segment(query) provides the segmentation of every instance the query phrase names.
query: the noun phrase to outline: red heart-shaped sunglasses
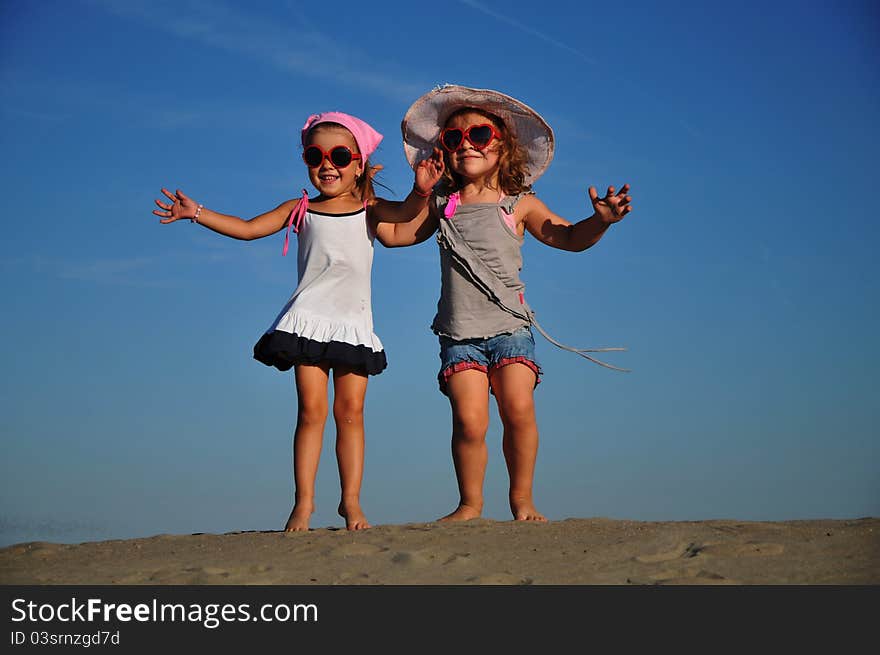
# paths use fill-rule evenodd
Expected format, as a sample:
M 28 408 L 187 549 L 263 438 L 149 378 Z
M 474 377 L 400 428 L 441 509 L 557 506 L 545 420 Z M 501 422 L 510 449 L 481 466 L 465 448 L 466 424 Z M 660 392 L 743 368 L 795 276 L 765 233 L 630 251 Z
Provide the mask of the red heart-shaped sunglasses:
M 501 134 L 492 124 L 486 124 L 472 125 L 465 129 L 451 127 L 443 129 L 440 134 L 440 142 L 445 149 L 450 152 L 455 152 L 463 146 L 465 138 L 478 151 L 485 149 L 491 142 L 493 138 L 501 138 Z

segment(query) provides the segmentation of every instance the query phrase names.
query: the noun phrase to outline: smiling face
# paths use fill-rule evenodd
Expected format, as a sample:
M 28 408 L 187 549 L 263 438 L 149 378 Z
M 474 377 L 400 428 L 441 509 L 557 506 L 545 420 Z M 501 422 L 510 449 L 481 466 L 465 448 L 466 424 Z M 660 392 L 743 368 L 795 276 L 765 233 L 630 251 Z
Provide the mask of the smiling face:
M 500 139 L 493 138 L 487 147 L 481 150 L 476 149 L 468 140 L 464 139 L 459 149 L 446 155 L 451 169 L 465 180 L 475 180 L 488 177 L 491 181 L 498 173 L 502 143 Z M 490 116 L 474 111 L 467 110 L 455 114 L 447 121 L 445 127 L 466 130 L 470 127 L 488 123 L 495 124 L 496 128 L 501 128 Z
M 319 166 L 314 168 L 308 167 L 310 181 L 323 197 L 332 198 L 347 194 L 356 195 L 356 187 L 358 178 L 363 170 L 363 161 L 355 159 L 347 166 L 338 169 L 326 156 Z M 359 150 L 356 142 L 351 132 L 344 127 L 332 124 L 319 124 L 309 133 L 305 147 L 315 145 L 325 152 L 329 152 L 336 146 L 346 146 L 354 153 L 358 154 Z

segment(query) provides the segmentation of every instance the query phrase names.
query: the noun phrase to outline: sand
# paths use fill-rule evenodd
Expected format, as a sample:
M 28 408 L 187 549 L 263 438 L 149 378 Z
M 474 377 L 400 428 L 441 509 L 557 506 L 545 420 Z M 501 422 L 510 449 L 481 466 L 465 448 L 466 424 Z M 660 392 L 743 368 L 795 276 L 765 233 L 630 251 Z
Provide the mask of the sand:
M 466 522 L 383 525 L 358 533 L 326 527 L 301 533 L 247 532 L 220 534 L 169 535 L 68 545 L 43 542 L 18 544 L 0 549 L 0 584 L 48 585 L 73 584 L 200 585 L 423 585 L 880 585 L 880 518 L 762 522 L 711 520 L 688 522 L 645 522 L 591 518 L 556 521 L 545 524 L 484 520 Z

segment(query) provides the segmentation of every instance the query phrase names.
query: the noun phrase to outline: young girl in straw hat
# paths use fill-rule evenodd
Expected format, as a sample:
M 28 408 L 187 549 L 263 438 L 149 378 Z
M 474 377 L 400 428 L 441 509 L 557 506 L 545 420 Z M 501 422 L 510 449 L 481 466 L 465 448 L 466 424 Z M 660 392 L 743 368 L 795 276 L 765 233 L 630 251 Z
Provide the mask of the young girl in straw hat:
M 616 191 L 612 186 L 601 199 L 593 187 L 588 188 L 594 214 L 574 224 L 550 211 L 531 191 L 531 185 L 545 172 L 553 156 L 554 138 L 552 130 L 536 112 L 518 100 L 496 91 L 446 85 L 421 96 L 410 108 L 402 121 L 404 146 L 409 163 L 418 169 L 420 162 L 437 160 L 441 151 L 445 170 L 426 207 L 413 222 L 391 226 L 388 245 L 401 246 L 421 242 L 437 231 L 441 261 L 441 293 L 432 329 L 439 337 L 441 366 L 438 376 L 440 389 L 450 400 L 452 415 L 452 454 L 460 495 L 459 505 L 443 520 L 464 520 L 480 517 L 483 505 L 483 483 L 487 461 L 486 434 L 489 420 L 488 401 L 491 392 L 495 397 L 503 426 L 503 450 L 510 478 L 509 507 L 516 520 L 547 521 L 535 506 L 532 488 L 539 439 L 532 392 L 540 381 L 541 370 L 536 359 L 532 325 L 552 341 L 535 320 L 524 298 L 524 285 L 518 276 L 522 265 L 521 248 L 525 232 L 551 247 L 579 252 L 597 243 L 609 228 L 632 210 L 628 184 Z M 616 369 L 585 354 L 591 351 L 568 348 L 599 364 Z
M 254 349 L 255 359 L 284 371 L 294 367 L 298 406 L 294 443 L 295 501 L 285 527 L 287 531 L 307 530 L 314 509 L 315 485 L 324 427 L 328 412 L 328 381 L 332 371 L 334 391 L 333 413 L 337 430 L 336 450 L 342 494 L 338 509 L 350 531 L 370 527 L 359 502 L 364 463 L 364 437 L 363 408 L 368 376 L 379 374 L 386 366 L 385 351 L 373 328 L 371 304 L 371 274 L 374 236 L 383 242 L 395 222 L 411 219 L 426 207 L 427 191 L 439 180 L 443 162 L 430 158 L 417 168 L 415 188 L 401 204 L 374 197 L 369 159 L 383 137 L 364 121 L 339 111 L 310 115 L 301 131 L 302 155 L 317 196 L 310 200 L 307 192 L 249 220 L 216 212 L 196 202 L 179 190 L 174 193 L 161 189 L 168 201 L 156 200 L 162 224 L 188 218 L 222 235 L 244 240 L 262 238 L 286 228 L 283 255 L 287 253 L 290 231 L 298 234 L 298 287 Z

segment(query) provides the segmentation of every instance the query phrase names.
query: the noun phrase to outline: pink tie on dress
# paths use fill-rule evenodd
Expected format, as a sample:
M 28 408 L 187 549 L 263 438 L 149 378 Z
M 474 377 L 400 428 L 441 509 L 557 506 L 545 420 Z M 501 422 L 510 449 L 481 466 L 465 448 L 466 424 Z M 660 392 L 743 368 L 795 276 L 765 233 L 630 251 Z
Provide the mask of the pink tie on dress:
M 298 233 L 302 219 L 307 209 L 308 203 L 308 192 L 303 188 L 303 194 L 301 199 L 296 208 L 292 209 L 289 219 L 283 249 L 282 255 L 286 256 L 289 246 L 289 238 L 291 227 L 294 233 Z
M 449 195 L 447 204 L 444 210 L 444 218 L 449 219 L 454 215 L 460 200 L 460 195 L 457 191 Z

